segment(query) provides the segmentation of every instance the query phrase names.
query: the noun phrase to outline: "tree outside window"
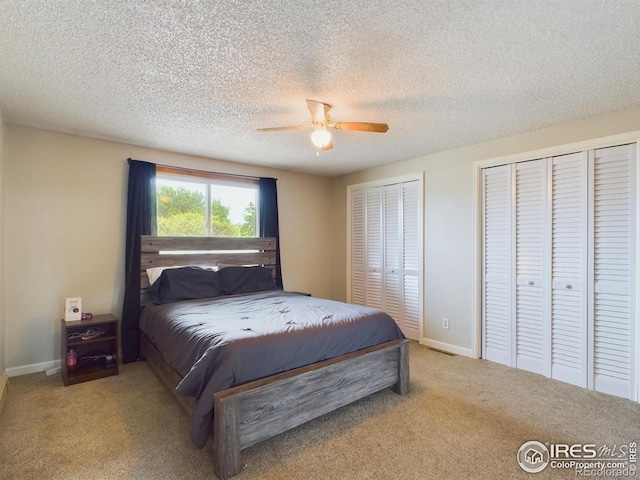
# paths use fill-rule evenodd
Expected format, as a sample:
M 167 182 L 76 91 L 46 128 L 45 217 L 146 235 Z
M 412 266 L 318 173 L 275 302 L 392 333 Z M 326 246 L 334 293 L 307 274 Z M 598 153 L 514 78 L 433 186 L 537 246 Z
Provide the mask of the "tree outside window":
M 157 219 L 158 236 L 208 236 L 231 237 L 257 237 L 256 205 L 258 196 L 258 184 L 245 182 L 235 184 L 229 181 L 217 182 L 213 179 L 193 177 L 186 178 L 170 175 L 158 175 L 156 179 Z

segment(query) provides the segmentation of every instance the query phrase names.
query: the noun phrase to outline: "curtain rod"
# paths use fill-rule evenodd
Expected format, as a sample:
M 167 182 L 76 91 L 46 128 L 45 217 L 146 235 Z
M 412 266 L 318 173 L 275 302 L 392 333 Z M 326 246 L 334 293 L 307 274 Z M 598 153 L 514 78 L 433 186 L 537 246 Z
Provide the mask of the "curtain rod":
M 233 177 L 238 177 L 251 179 L 270 178 L 274 178 L 275 181 L 278 178 L 271 177 L 249 176 L 251 175 L 236 174 L 219 172 L 207 171 L 189 168 L 175 166 L 173 165 L 155 164 L 156 166 L 170 168 L 187 171 L 197 173 L 202 173 Z M 127 161 L 136 161 L 131 158 L 128 158 Z M 147 163 L 152 163 L 151 161 Z

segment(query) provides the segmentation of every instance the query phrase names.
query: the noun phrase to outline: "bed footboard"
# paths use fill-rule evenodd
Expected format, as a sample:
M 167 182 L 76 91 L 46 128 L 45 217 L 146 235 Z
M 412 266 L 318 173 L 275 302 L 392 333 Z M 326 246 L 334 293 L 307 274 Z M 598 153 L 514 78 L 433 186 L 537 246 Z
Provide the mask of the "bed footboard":
M 406 394 L 409 388 L 408 340 L 394 340 L 389 342 L 335 358 L 286 372 L 225 390 L 214 394 L 214 413 L 213 436 L 214 464 L 215 473 L 219 479 L 223 480 L 239 473 L 241 466 L 241 450 L 390 386 L 397 394 Z

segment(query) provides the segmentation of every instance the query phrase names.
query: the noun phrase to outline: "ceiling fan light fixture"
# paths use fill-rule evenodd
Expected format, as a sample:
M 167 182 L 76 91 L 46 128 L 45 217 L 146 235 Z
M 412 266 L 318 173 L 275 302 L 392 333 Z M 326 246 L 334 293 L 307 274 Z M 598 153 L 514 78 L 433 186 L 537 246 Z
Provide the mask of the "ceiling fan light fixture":
M 318 149 L 322 149 L 329 145 L 331 141 L 331 133 L 327 130 L 325 126 L 318 126 L 311 135 L 311 141 Z
M 258 131 L 274 131 L 297 130 L 311 128 L 315 129 L 311 134 L 311 140 L 316 149 L 317 156 L 322 151 L 333 149 L 334 146 L 331 134 L 327 129 L 327 126 L 337 130 L 354 131 L 383 133 L 388 131 L 389 127 L 386 123 L 354 122 L 340 122 L 330 123 L 330 118 L 329 111 L 331 106 L 325 103 L 307 99 L 306 102 L 311 115 L 311 125 L 303 125 L 279 127 L 259 128 Z

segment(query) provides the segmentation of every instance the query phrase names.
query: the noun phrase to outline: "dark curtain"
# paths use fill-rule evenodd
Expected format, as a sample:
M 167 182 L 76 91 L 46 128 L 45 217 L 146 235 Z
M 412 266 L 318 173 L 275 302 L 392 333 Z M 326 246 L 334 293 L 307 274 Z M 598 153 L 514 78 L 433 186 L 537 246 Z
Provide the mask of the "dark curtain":
M 125 293 L 124 298 L 121 330 L 123 363 L 137 361 L 139 352 L 139 329 L 138 325 L 140 313 L 140 235 L 156 235 L 156 192 L 155 187 L 156 165 L 146 162 L 134 160 L 128 158 L 129 168 L 127 206 L 126 240 L 125 263 Z
M 259 233 L 261 237 L 276 237 L 276 283 L 278 287 L 283 288 L 280 255 L 279 232 L 277 192 L 276 179 L 272 178 L 259 178 Z

